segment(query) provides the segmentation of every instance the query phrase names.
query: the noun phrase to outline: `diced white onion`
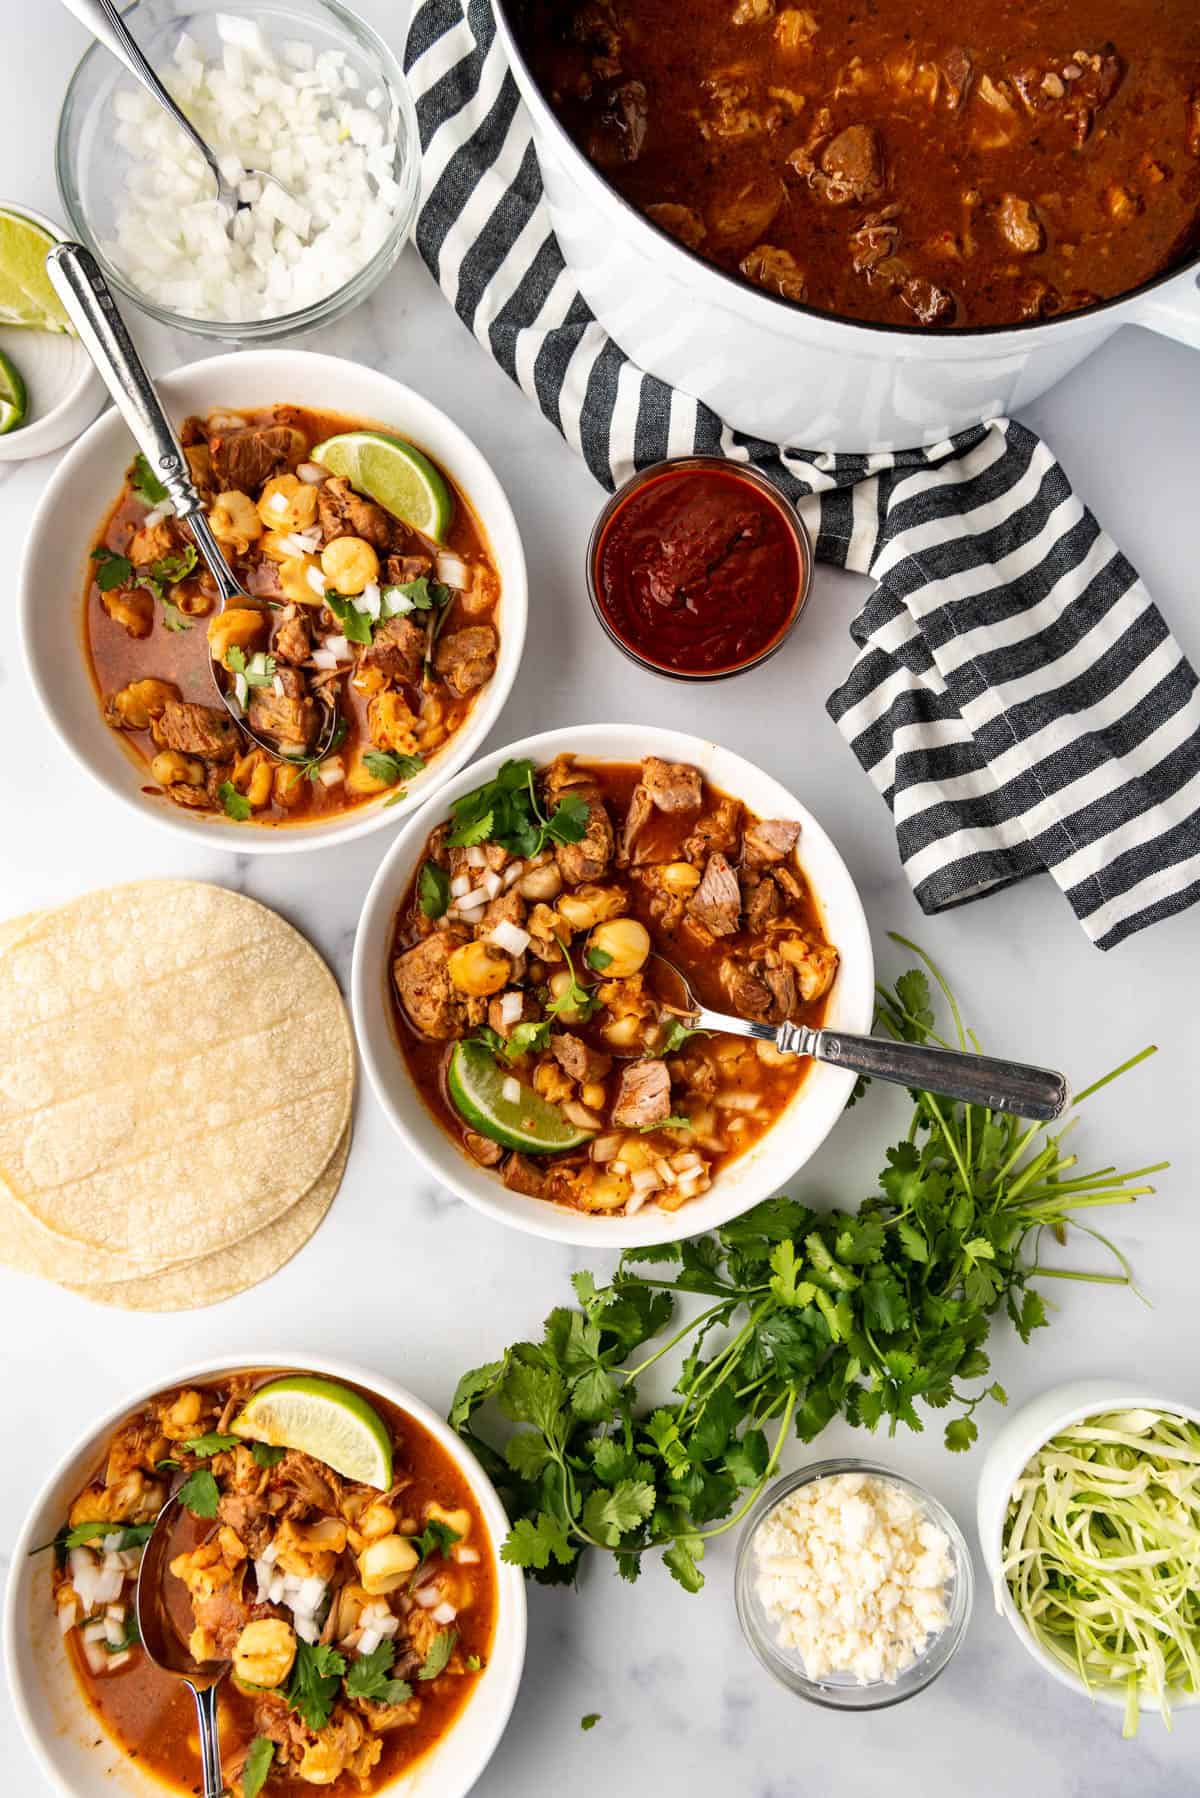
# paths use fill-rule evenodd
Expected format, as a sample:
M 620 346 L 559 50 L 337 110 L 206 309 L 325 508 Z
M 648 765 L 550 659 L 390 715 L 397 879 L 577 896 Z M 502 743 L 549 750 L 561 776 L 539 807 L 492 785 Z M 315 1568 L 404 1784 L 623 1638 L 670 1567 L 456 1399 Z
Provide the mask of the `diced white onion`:
M 319 669 L 326 671 L 336 669 L 338 665 L 337 657 L 327 646 L 313 650 L 311 658 L 313 665 Z
M 606 1163 L 613 1162 L 623 1139 L 620 1134 L 610 1134 L 595 1139 L 591 1145 L 590 1153 L 593 1160 L 599 1163 Z
M 306 1613 L 315 1613 L 323 1600 L 327 1589 L 327 1581 L 314 1576 L 303 1580 L 297 1596 L 297 1608 Z
M 487 866 L 487 857 L 485 851 L 481 845 L 470 845 L 465 852 L 465 858 L 467 865 L 476 868 L 482 868 Z
M 524 1003 L 524 996 L 518 991 L 509 991 L 504 994 L 501 1000 L 499 1010 L 500 1019 L 503 1024 L 510 1026 L 519 1021 L 523 1015 Z
M 116 1671 L 130 1662 L 132 1657 L 130 1650 L 126 1649 L 118 1653 L 112 1653 L 106 1650 L 106 1666 L 105 1671 Z
M 320 1634 L 320 1628 L 314 1617 L 295 1612 L 293 1616 L 294 1628 L 297 1635 L 310 1644 L 316 1642 Z
M 504 1079 L 501 1090 L 503 1099 L 510 1104 L 518 1104 L 521 1099 L 521 1086 L 519 1080 L 511 1075 Z
M 616 1174 L 623 1176 L 629 1172 L 628 1165 L 622 1159 L 618 1158 L 611 1161 L 610 1166 L 610 1171 Z
M 272 1572 L 271 1567 L 262 1557 L 254 1561 L 254 1569 L 257 1585 L 257 1595 L 259 1602 L 266 1602 L 269 1597 L 272 1579 Z
M 456 899 L 460 898 L 470 891 L 472 886 L 471 876 L 464 874 L 460 874 L 453 877 L 450 884 L 451 895 Z
M 435 1581 L 419 1588 L 413 1593 L 413 1599 L 417 1606 L 423 1609 L 431 1610 L 441 1603 L 443 1595 L 440 1581 Z
M 360 1655 L 371 1655 L 379 1646 L 382 1638 L 378 1630 L 374 1628 L 367 1628 L 362 1630 L 356 1645 L 356 1653 Z
M 296 472 L 301 481 L 310 485 L 320 485 L 328 478 L 328 471 L 318 464 L 306 460 L 298 465 Z
M 480 877 L 480 885 L 486 889 L 490 897 L 494 898 L 500 893 L 503 887 L 503 879 L 499 872 L 486 868 Z
M 95 1579 L 93 1595 L 93 1601 L 96 1606 L 107 1604 L 119 1598 L 124 1582 L 124 1575 L 120 1568 L 102 1570 Z
M 278 1550 L 275 1542 L 271 1542 L 262 1550 L 261 1560 L 269 1566 L 273 1566 L 277 1559 Z
M 118 1530 L 103 1537 L 101 1541 L 101 1547 L 105 1555 L 112 1555 L 120 1551 L 123 1536 L 123 1532 Z
M 465 922 L 471 925 L 476 925 L 481 921 L 484 911 L 484 907 L 482 903 L 472 906 L 466 906 L 460 902 L 457 911 L 458 916 Z
M 749 1112 L 757 1109 L 758 1101 L 757 1097 L 752 1094 L 733 1091 L 726 1091 L 717 1094 L 715 1101 L 718 1108 L 742 1112 Z
M 506 890 L 514 884 L 521 876 L 524 871 L 524 862 L 518 859 L 507 866 L 503 871 L 502 884 Z
M 657 1171 L 652 1168 L 638 1170 L 632 1175 L 631 1183 L 635 1193 L 647 1194 L 659 1188 L 662 1183 Z
M 692 1170 L 699 1170 L 703 1168 L 703 1162 L 700 1156 L 690 1149 L 671 1158 L 671 1165 L 677 1173 L 684 1174 Z
M 345 781 L 345 769 L 341 758 L 337 756 L 328 756 L 320 763 L 318 769 L 318 778 L 321 784 L 326 787 L 331 787 Z
M 81 1632 L 82 1647 L 90 1670 L 95 1676 L 108 1671 L 113 1659 L 106 1645 L 102 1626 L 99 1632 L 89 1628 Z
M 643 1208 L 648 1195 L 645 1193 L 633 1192 L 625 1203 L 624 1209 L 626 1217 L 635 1215 Z
M 446 553 L 440 553 L 436 559 L 436 568 L 438 580 L 448 587 L 458 590 L 466 589 L 470 584 L 467 566 L 459 557 Z
M 168 498 L 154 507 L 144 518 L 142 522 L 142 527 L 148 529 L 152 528 L 168 517 L 174 515 L 174 505 Z
M 482 910 L 490 896 L 485 888 L 481 886 L 472 889 L 459 899 L 459 910 L 464 911 L 474 909 Z
M 456 1544 L 452 1550 L 453 1557 L 461 1564 L 478 1564 L 480 1560 L 479 1552 L 468 1545 Z
M 343 635 L 331 635 L 324 640 L 324 648 L 334 656 L 337 662 L 347 662 L 353 660 L 353 653 L 349 640 Z
M 285 1576 L 278 1574 L 272 1580 L 268 1596 L 269 1603 L 278 1604 L 283 1602 L 286 1586 Z
M 307 569 L 306 578 L 311 589 L 323 599 L 327 588 L 325 578 L 319 567 L 314 566 Z
M 277 697 L 285 697 L 285 688 L 282 675 L 276 672 L 272 682 L 272 689 Z
M 491 941 L 506 953 L 515 957 L 523 954 L 531 940 L 529 932 L 506 919 L 501 921 L 491 930 Z
M 267 501 L 268 508 L 275 514 L 281 514 L 287 512 L 289 503 L 286 494 L 276 491 Z
M 597 1131 L 602 1128 L 603 1119 L 577 1100 L 568 1100 L 562 1107 L 563 1113 L 570 1121 L 582 1129 Z
M 660 1158 L 655 1160 L 655 1167 L 664 1185 L 673 1185 L 676 1181 L 676 1174 L 667 1161 Z
M 381 604 L 381 598 L 380 589 L 377 583 L 371 582 L 364 587 L 362 592 L 355 601 L 356 609 L 373 620 L 377 620 L 380 616 Z
M 447 1602 L 443 1602 L 432 1611 L 433 1621 L 442 1626 L 447 1626 L 455 1621 L 457 1614 L 456 1608 Z
M 80 1615 L 80 1611 L 77 1597 L 73 1592 L 69 1592 L 67 1597 L 59 1601 L 58 1608 L 58 1620 L 61 1633 L 65 1636 L 76 1623 Z M 67 1588 L 60 1588 L 62 1592 L 67 1592 Z

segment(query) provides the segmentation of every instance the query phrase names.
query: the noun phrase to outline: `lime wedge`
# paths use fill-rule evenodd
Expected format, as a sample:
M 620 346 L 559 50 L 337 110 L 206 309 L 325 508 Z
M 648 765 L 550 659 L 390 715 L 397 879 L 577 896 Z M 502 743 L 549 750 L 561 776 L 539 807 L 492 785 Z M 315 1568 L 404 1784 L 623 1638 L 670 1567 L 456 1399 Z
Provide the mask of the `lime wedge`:
M 7 356 L 0 350 L 0 436 L 20 427 L 26 415 L 27 399 L 25 384 L 18 370 Z
M 456 1108 L 471 1129 L 509 1148 L 534 1154 L 559 1152 L 589 1141 L 593 1133 L 570 1124 L 558 1108 L 521 1081 L 519 1098 L 505 1097 L 503 1089 L 516 1076 L 501 1067 L 484 1044 L 464 1040 L 454 1047 L 447 1074 L 447 1090 Z
M 453 512 L 453 496 L 442 474 L 422 452 L 399 438 L 372 431 L 356 431 L 331 437 L 311 450 L 312 459 L 406 523 L 437 543 L 443 541 Z
M 68 318 L 46 274 L 44 258 L 57 241 L 40 226 L 14 212 L 0 212 L 0 323 L 56 332 L 70 331 Z
M 271 1382 L 257 1391 L 231 1425 L 234 1434 L 274 1446 L 299 1450 L 326 1464 L 344 1477 L 386 1491 L 392 1484 L 392 1446 L 389 1431 L 375 1409 L 356 1392 L 338 1383 L 311 1376 L 290 1376 Z

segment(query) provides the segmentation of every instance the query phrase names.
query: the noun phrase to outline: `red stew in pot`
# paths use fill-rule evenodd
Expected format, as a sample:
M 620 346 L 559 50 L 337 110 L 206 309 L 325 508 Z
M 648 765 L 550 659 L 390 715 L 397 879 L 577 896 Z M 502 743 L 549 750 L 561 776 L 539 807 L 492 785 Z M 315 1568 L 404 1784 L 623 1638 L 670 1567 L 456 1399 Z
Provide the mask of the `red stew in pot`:
M 806 593 L 809 563 L 803 531 L 793 511 L 761 478 L 721 462 L 687 459 L 652 470 L 616 499 L 599 524 L 592 543 L 590 577 L 597 610 L 610 633 L 634 656 L 668 672 L 696 678 L 733 673 L 764 658 L 778 645 L 798 613 Z

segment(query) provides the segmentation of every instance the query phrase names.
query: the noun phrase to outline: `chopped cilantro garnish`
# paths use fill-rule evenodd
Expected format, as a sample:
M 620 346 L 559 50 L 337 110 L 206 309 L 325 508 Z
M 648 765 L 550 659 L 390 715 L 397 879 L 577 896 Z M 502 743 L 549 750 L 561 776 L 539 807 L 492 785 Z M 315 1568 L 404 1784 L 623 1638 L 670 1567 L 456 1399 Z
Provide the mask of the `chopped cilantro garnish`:
M 370 1654 L 357 1656 L 351 1665 L 345 1679 L 346 1697 L 368 1699 L 386 1705 L 400 1705 L 412 1697 L 412 1689 L 409 1683 L 401 1679 L 388 1678 L 388 1673 L 395 1659 L 395 1644 L 389 1640 L 383 1640 Z
M 250 1446 L 252 1456 L 257 1465 L 264 1468 L 270 1468 L 278 1464 L 283 1458 L 286 1452 L 285 1448 L 254 1441 Z
M 436 919 L 444 915 L 450 904 L 450 880 L 447 872 L 429 859 L 423 863 L 418 879 L 418 902 L 421 910 L 429 919 Z
M 241 1780 L 243 1798 L 258 1798 L 275 1758 L 275 1743 L 268 1738 L 257 1735 L 251 1743 L 243 1764 Z
M 546 1008 L 549 1014 L 556 1016 L 568 1013 L 582 1019 L 589 1017 L 600 1007 L 600 1000 L 588 989 L 579 982 L 565 940 L 561 936 L 556 939 L 562 951 L 570 978 L 570 984 L 561 995 L 549 1001 Z
M 161 602 L 164 628 L 172 632 L 181 632 L 190 630 L 191 624 L 178 606 L 163 595 Z M 149 584 L 143 581 L 142 585 Z
M 585 958 L 589 966 L 598 972 L 602 972 L 610 966 L 613 960 L 612 954 L 600 948 L 593 946 L 588 948 Z
M 217 1432 L 212 1432 L 188 1440 L 183 1443 L 184 1452 L 202 1458 L 210 1457 L 238 1446 L 241 1439 L 235 1435 Z
M 325 595 L 325 603 L 341 624 L 343 633 L 348 641 L 369 646 L 372 639 L 372 621 L 366 613 L 359 610 L 352 599 L 327 588 Z
M 114 1535 L 120 1535 L 119 1549 L 124 1550 L 143 1546 L 148 1540 L 154 1528 L 153 1523 L 130 1524 L 119 1521 L 93 1520 L 62 1531 L 51 1541 L 37 1546 L 29 1551 L 31 1555 L 53 1548 L 60 1553 Z
M 220 1493 L 215 1479 L 210 1469 L 202 1468 L 192 1473 L 179 1489 L 178 1496 L 180 1503 L 194 1515 L 204 1519 L 216 1518 Z
M 318 1733 L 327 1724 L 335 1701 L 341 1677 L 346 1671 L 346 1663 L 342 1654 L 328 1644 L 310 1644 L 301 1638 L 296 1642 L 296 1656 L 284 1697 L 289 1707 L 298 1713 L 311 1730 Z
M 154 580 L 166 583 L 173 583 L 183 580 L 196 568 L 198 559 L 197 552 L 193 545 L 187 544 L 178 555 L 163 557 L 151 564 L 149 572 Z
M 168 498 L 168 490 L 152 469 L 145 455 L 139 452 L 128 472 L 129 483 L 152 510 Z
M 92 559 L 96 562 L 95 579 L 101 592 L 107 592 L 133 581 L 133 565 L 129 559 L 101 545 L 91 551 Z
M 252 808 L 247 798 L 237 791 L 231 780 L 226 780 L 218 787 L 218 795 L 225 813 L 230 819 L 240 822 L 248 820 L 252 813 Z
M 364 764 L 368 772 L 376 779 L 389 786 L 410 779 L 426 766 L 422 756 L 375 750 L 370 750 L 363 756 Z
M 429 1681 L 437 1677 L 445 1670 L 458 1640 L 458 1632 L 452 1629 L 444 1629 L 439 1631 L 430 1648 L 425 1661 L 418 1673 L 418 1680 Z
M 647 1134 L 659 1129 L 692 1130 L 692 1123 L 688 1117 L 680 1115 L 671 1115 L 659 1122 L 637 1126 L 640 1133 Z
M 418 1567 L 433 1553 L 446 1557 L 453 1545 L 462 1539 L 460 1534 L 439 1519 L 430 1519 L 420 1535 L 412 1539 L 412 1544 L 418 1551 L 421 1558 Z
M 581 1719 L 580 1724 L 581 1730 L 586 1732 L 591 1730 L 601 1719 L 601 1713 L 587 1713 Z
M 453 846 L 469 846 L 490 840 L 499 843 L 513 855 L 528 859 L 540 853 L 550 841 L 565 843 L 580 841 L 588 825 L 588 802 L 576 794 L 568 793 L 548 817 L 539 804 L 534 783 L 535 765 L 530 759 L 507 761 L 492 780 L 453 802 L 454 823 L 447 841 Z
M 421 576 L 409 582 L 389 585 L 382 589 L 381 598 L 385 616 L 402 614 L 415 610 L 423 611 L 446 605 L 453 595 L 450 588 L 425 576 Z

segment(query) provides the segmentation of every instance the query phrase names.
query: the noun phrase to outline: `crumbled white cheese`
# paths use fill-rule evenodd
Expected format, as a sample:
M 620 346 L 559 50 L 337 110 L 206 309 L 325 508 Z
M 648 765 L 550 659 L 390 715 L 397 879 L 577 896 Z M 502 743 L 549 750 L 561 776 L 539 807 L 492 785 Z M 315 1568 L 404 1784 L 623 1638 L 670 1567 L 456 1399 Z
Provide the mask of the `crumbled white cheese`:
M 758 1597 L 778 1628 L 779 1646 L 799 1652 L 806 1676 L 817 1681 L 833 1673 L 850 1674 L 861 1683 L 894 1683 L 949 1621 L 945 1587 L 954 1570 L 948 1537 L 903 1486 L 878 1476 L 851 1472 L 827 1476 L 796 1488 L 766 1515 L 754 1538 Z

